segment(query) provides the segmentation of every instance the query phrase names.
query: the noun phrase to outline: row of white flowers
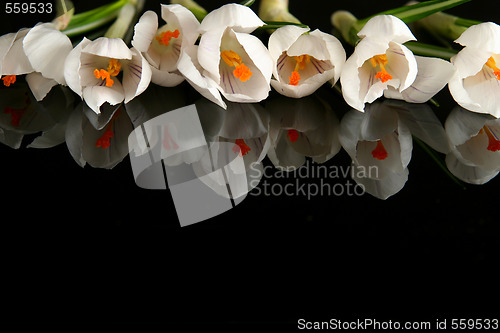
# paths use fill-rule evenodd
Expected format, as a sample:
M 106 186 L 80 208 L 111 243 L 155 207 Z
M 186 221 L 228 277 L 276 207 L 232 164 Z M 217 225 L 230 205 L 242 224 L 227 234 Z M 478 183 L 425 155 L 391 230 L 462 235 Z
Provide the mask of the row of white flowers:
M 404 22 L 393 16 L 381 15 L 373 17 L 358 34 L 361 39 L 351 56 L 346 61 L 346 52 L 337 38 L 321 31 L 290 25 L 278 29 L 270 36 L 267 48 L 252 32 L 265 24 L 250 8 L 236 4 L 229 4 L 210 12 L 200 24 L 191 11 L 180 5 L 161 5 L 161 17 L 167 23 L 159 27 L 158 16 L 152 11 L 145 12 L 136 24 L 130 49 L 122 39 L 102 37 L 92 41 L 85 38 L 73 49 L 70 39 L 48 22 L 0 37 L 0 74 L 5 85 L 14 84 L 16 75 L 28 74 L 26 79 L 37 100 L 41 100 L 56 84 L 67 85 L 76 93 L 97 113 L 105 102 L 114 105 L 123 102 L 127 103 L 146 90 L 150 83 L 168 87 L 174 86 L 186 80 L 203 96 L 225 109 L 226 101 L 249 103 L 259 102 L 267 98 L 272 87 L 285 96 L 297 98 L 309 95 L 328 81 L 333 85 L 340 79 L 344 99 L 354 109 L 364 111 L 365 106 L 382 96 L 418 103 L 426 102 L 448 84 L 452 95 L 459 104 L 468 110 L 500 117 L 500 69 L 495 65 L 500 59 L 500 27 L 493 23 L 484 23 L 469 28 L 456 42 L 465 46 L 450 62 L 435 58 L 415 56 L 403 43 L 416 39 Z

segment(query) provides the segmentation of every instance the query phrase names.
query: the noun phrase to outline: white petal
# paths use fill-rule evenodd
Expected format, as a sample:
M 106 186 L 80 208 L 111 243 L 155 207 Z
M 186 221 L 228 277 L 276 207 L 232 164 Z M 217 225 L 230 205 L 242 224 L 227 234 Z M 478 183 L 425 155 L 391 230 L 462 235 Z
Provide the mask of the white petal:
M 497 118 L 500 117 L 500 82 L 493 73 L 491 69 L 483 66 L 483 70 L 471 77 L 465 78 L 463 81 L 463 87 L 471 99 L 480 105 L 480 110 L 476 110 L 478 112 L 490 114 Z
M 445 160 L 447 167 L 451 173 L 461 180 L 467 183 L 480 185 L 486 183 L 497 175 L 499 171 L 497 170 L 486 170 L 478 166 L 473 166 L 467 165 L 463 163 L 452 153 L 447 155 Z
M 488 59 L 492 54 L 487 51 L 465 47 L 455 56 L 451 58 L 451 63 L 455 66 L 457 71 L 457 75 L 461 78 L 463 78 L 477 74 L 482 68 Z
M 150 81 L 160 86 L 167 87 L 173 87 L 178 85 L 184 81 L 184 77 L 183 76 L 176 73 L 171 73 L 167 71 L 162 71 L 155 68 L 151 66 L 152 76 Z
M 334 76 L 333 85 L 339 79 L 343 66 L 346 60 L 346 53 L 341 43 L 338 39 L 331 35 L 320 31 L 317 29 L 310 33 L 310 35 L 320 38 L 324 41 L 327 50 L 329 54 L 329 61 L 333 64 L 334 68 Z
M 257 69 L 258 69 L 266 81 L 268 86 L 272 75 L 273 63 L 270 55 L 268 50 L 262 42 L 255 36 L 249 34 L 243 33 L 235 33 L 236 38 L 252 61 Z
M 492 22 L 486 22 L 480 24 L 474 25 L 467 29 L 455 42 L 460 44 L 464 46 L 470 47 L 475 49 L 487 51 L 493 53 L 500 53 L 500 26 Z
M 2 70 L 3 60 L 5 56 L 8 52 L 10 49 L 16 38 L 17 33 L 11 33 L 0 36 L 0 75 L 3 75 L 4 73 Z
M 401 82 L 399 87 L 399 91 L 402 91 L 410 86 L 414 81 L 416 77 L 418 72 L 418 68 L 417 63 L 415 57 L 411 51 L 406 47 L 393 42 L 389 42 L 389 48 L 386 53 L 387 55 L 388 62 L 386 66 L 388 72 L 392 74 L 395 78 L 398 78 Z
M 368 21 L 360 31 L 359 30 L 358 36 L 362 38 L 367 37 L 379 39 L 387 42 L 392 41 L 402 44 L 403 43 L 412 40 L 416 40 L 407 25 L 400 19 L 390 15 L 377 15 Z
M 147 61 L 138 50 L 132 48 L 131 51 L 133 55 L 132 60 L 125 62 L 123 69 L 123 86 L 125 97 L 125 103 L 127 103 L 134 98 L 144 92 L 151 82 L 151 78 L 152 74 L 150 65 Z
M 389 173 L 385 178 L 381 179 L 375 179 L 364 177 L 359 177 L 364 173 L 354 171 L 352 174 L 354 179 L 358 185 L 362 186 L 366 192 L 372 195 L 377 198 L 384 200 L 397 193 L 403 188 L 408 178 L 409 173 L 408 169 L 404 169 L 401 173 Z M 357 170 L 357 167 L 353 162 L 352 166 L 353 170 Z
M 23 44 L 24 50 L 34 70 L 41 73 L 44 77 L 55 80 L 60 84 L 66 84 L 64 77 L 64 64 L 67 56 L 73 48 L 70 39 L 63 33 L 55 29 L 51 23 L 37 25 L 31 29 L 24 39 Z
M 83 48 L 88 45 L 91 41 L 85 38 L 68 54 L 68 55 L 65 61 L 64 68 L 64 75 L 66 83 L 72 90 L 80 96 L 82 96 L 82 87 L 80 81 L 80 77 L 79 72 L 81 64 L 80 59 L 81 53 Z
M 200 24 L 192 12 L 183 6 L 176 4 L 171 5 L 161 5 L 162 11 L 162 17 L 169 25 L 173 24 L 178 26 L 180 31 L 182 35 L 182 44 L 187 46 L 194 45 L 199 35 L 198 29 L 199 31 Z
M 486 115 L 471 112 L 459 107 L 455 107 L 447 118 L 445 124 L 445 129 L 451 144 L 454 146 L 462 145 L 472 137 L 478 134 L 481 129 L 491 117 Z
M 100 106 L 106 102 L 112 105 L 115 105 L 122 102 L 124 99 L 124 95 L 123 88 L 119 81 L 115 80 L 112 87 L 100 86 L 95 86 L 85 87 L 83 90 L 83 97 L 86 103 L 95 113 L 100 114 Z
M 123 40 L 119 38 L 111 38 L 101 37 L 91 42 L 82 49 L 82 52 L 99 56 L 104 57 L 119 59 L 132 59 L 132 53 Z
M 364 97 L 362 100 L 360 97 L 360 85 L 361 83 L 358 70 L 357 60 L 354 54 L 349 57 L 344 65 L 343 70 L 340 77 L 340 81 L 342 89 L 342 94 L 347 104 L 359 111 L 364 111 Z
M 406 101 L 412 103 L 425 103 L 437 93 L 444 88 L 454 74 L 454 67 L 449 62 L 436 58 L 415 56 L 418 66 L 418 73 L 416 78 L 412 85 L 401 93 L 402 98 Z
M 158 17 L 156 13 L 152 11 L 146 11 L 141 17 L 137 23 L 134 28 L 134 35 L 131 43 L 133 47 L 134 47 L 141 52 L 147 52 L 153 40 L 158 29 Z
M 54 80 L 43 77 L 41 73 L 37 72 L 33 72 L 26 76 L 26 80 L 33 94 L 37 101 L 41 101 L 54 86 L 59 83 Z
M 212 30 L 207 32 L 202 35 L 200 41 L 198 49 L 198 54 L 197 58 L 199 63 L 205 71 L 207 71 L 214 81 L 220 82 L 220 77 L 219 68 L 222 37 L 225 32 L 225 28 L 223 27 L 221 28 Z
M 178 70 L 195 89 L 203 96 L 218 105 L 225 109 L 226 105 L 222 99 L 218 90 L 215 83 L 211 80 L 209 80 L 201 75 L 200 71 L 196 67 L 192 60 L 193 56 L 190 56 L 188 51 L 182 52 L 178 64 Z M 196 51 L 196 47 L 193 47 L 193 53 L 197 52 Z
M 269 51 L 272 58 L 274 62 L 275 67 L 278 59 L 284 51 L 287 51 L 294 42 L 304 33 L 309 31 L 309 28 L 303 28 L 296 26 L 291 25 L 287 25 L 280 28 L 273 32 L 269 38 L 268 45 Z
M 5 42 L 6 45 L 10 44 L 10 48 L 8 50 L 4 55 L 2 61 L 1 69 L 2 69 L 1 75 L 20 75 L 29 73 L 33 72 L 32 66 L 25 54 L 23 47 L 23 40 L 29 31 L 31 29 L 20 29 L 15 35 L 13 41 L 10 33 L 8 38 L 11 43 Z
M 199 28 L 200 33 L 204 34 L 206 32 L 223 27 L 229 27 L 238 32 L 252 33 L 257 27 L 263 26 L 265 24 L 249 7 L 237 4 L 228 4 L 210 12 L 203 20 Z

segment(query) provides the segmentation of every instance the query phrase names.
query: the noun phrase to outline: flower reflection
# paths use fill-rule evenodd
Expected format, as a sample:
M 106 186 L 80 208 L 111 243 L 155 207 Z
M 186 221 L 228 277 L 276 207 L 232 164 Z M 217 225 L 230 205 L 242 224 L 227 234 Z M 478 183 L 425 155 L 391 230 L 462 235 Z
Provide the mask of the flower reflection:
M 288 98 L 283 96 L 278 96 L 266 103 L 266 108 L 271 114 L 270 134 L 271 146 L 267 155 L 273 164 L 278 168 L 290 171 L 300 167 L 305 163 L 306 157 L 311 157 L 316 163 L 325 163 L 339 152 L 340 148 L 338 137 L 338 119 L 329 106 L 316 96 L 312 95 L 301 99 Z
M 496 176 L 500 170 L 500 120 L 488 115 L 471 112 L 457 106 L 450 114 L 447 119 L 445 125 L 447 135 L 448 135 L 451 147 L 451 151 L 446 158 L 446 163 L 450 171 L 458 178 L 468 183 L 475 184 L 484 184 Z
M 128 137 L 133 128 L 131 121 L 126 112 L 119 106 L 111 112 L 108 119 L 102 127 L 94 128 L 95 123 L 85 116 L 85 111 L 82 112 L 82 108 L 89 108 L 86 104 L 81 102 L 73 111 L 70 115 L 65 133 L 66 144 L 70 153 L 76 162 L 83 168 L 87 163 L 93 167 L 111 169 L 123 160 L 128 154 Z
M 366 108 L 365 113 L 361 113 L 356 110 L 352 110 L 343 117 L 340 127 L 340 141 L 342 146 L 351 157 L 353 169 L 374 170 L 378 172 L 362 173 L 352 173 L 352 177 L 358 184 L 362 184 L 367 192 L 380 199 L 385 199 L 399 192 L 404 186 L 408 178 L 408 165 L 411 159 L 413 146 L 412 135 L 417 137 L 438 151 L 445 152 L 449 150 L 443 127 L 428 105 L 422 104 L 413 104 L 397 101 L 387 101 L 371 104 Z

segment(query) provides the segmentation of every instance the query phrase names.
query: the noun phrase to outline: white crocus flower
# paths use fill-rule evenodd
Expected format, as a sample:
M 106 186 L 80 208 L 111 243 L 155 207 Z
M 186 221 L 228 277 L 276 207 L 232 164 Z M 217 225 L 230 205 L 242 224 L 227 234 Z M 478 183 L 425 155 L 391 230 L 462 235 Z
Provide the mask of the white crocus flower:
M 268 50 L 257 37 L 249 34 L 264 23 L 249 7 L 236 4 L 228 4 L 208 14 L 202 22 L 200 27 L 201 37 L 198 49 L 198 61 L 203 69 L 203 73 L 208 79 L 213 81 L 224 97 L 233 102 L 259 102 L 268 97 L 270 89 L 270 82 L 273 64 Z
M 179 63 L 181 54 L 185 49 L 194 45 L 199 35 L 198 30 L 200 24 L 191 11 L 180 5 L 175 4 L 173 5 L 161 5 L 162 19 L 168 22 L 158 29 L 158 18 L 155 12 L 151 11 L 144 13 L 136 25 L 132 45 L 146 57 L 152 68 L 152 82 L 159 85 L 168 87 L 177 85 L 185 79 L 178 70 Z
M 491 22 L 485 22 L 469 28 L 455 41 L 465 47 L 455 56 L 450 60 L 456 69 L 456 73 L 450 81 L 449 86 L 450 92 L 457 103 L 466 109 L 480 113 L 490 114 L 497 118 L 500 117 L 500 46 L 500 26 Z
M 446 157 L 446 163 L 449 170 L 458 178 L 468 183 L 477 184 L 483 184 L 487 182 L 497 175 L 500 170 L 500 119 L 496 119 L 489 115 L 472 112 L 466 110 L 460 107 L 456 107 L 449 115 L 445 123 L 446 133 L 449 139 L 451 151 Z
M 54 25 L 50 23 L 41 23 L 30 29 L 22 29 L 16 33 L 8 34 L 0 37 L 0 76 L 2 76 L 3 84 L 9 86 L 15 83 L 17 75 L 27 74 L 26 80 L 33 94 L 38 101 L 42 100 L 54 85 L 60 84 L 65 85 L 64 72 L 64 62 L 67 56 L 72 49 L 71 40 L 65 35 L 56 29 Z
M 394 16 L 386 15 L 379 15 L 369 20 L 357 35 L 362 38 L 357 45 L 353 53 L 346 62 L 340 78 L 344 98 L 349 105 L 359 111 L 363 111 L 366 103 L 371 103 L 383 95 L 385 90 L 391 87 L 401 92 L 411 86 L 417 75 L 417 62 L 412 52 L 401 43 L 416 39 L 404 22 Z
M 82 97 L 90 108 L 99 115 L 100 107 L 106 102 L 113 105 L 123 102 L 127 103 L 140 94 L 148 87 L 151 79 L 151 68 L 146 60 L 136 48 L 129 49 L 122 39 L 101 37 L 93 41 L 84 38 L 70 53 L 66 60 L 64 74 L 68 86 L 76 93 Z M 123 75 L 120 83 L 119 76 Z
M 298 98 L 310 95 L 326 82 L 332 80 L 332 84 L 336 83 L 340 76 L 341 71 L 346 59 L 345 51 L 338 39 L 331 35 L 322 32 L 318 30 L 305 34 L 310 30 L 307 28 L 302 28 L 290 25 L 277 29 L 270 37 L 268 45 L 271 56 L 273 60 L 273 71 L 274 79 L 271 80 L 271 84 L 275 90 L 284 95 L 289 97 Z

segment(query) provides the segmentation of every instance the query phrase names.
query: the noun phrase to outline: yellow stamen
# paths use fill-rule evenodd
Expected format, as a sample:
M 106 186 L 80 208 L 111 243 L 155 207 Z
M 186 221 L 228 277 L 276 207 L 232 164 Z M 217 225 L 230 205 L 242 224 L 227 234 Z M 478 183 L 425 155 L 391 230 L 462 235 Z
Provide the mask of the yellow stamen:
M 106 80 L 106 86 L 108 87 L 112 87 L 114 83 L 114 82 L 111 78 L 111 76 L 115 76 L 114 77 L 118 75 L 121 69 L 121 65 L 119 61 L 115 59 L 111 59 L 106 70 L 102 69 L 95 69 L 94 72 L 94 76 L 98 79 Z
M 7 75 L 2 78 L 4 85 L 8 87 L 12 84 L 16 82 L 16 75 Z
M 392 79 L 392 77 L 387 71 L 385 68 L 385 64 L 386 66 L 388 62 L 387 55 L 385 54 L 380 54 L 382 55 L 377 55 L 369 59 L 371 63 L 374 68 L 378 66 L 379 66 L 381 70 L 376 74 L 375 78 L 380 80 L 384 83 L 391 79 Z
M 170 42 L 171 38 L 178 38 L 180 34 L 180 33 L 178 29 L 174 30 L 176 31 L 167 31 L 163 32 L 157 36 L 156 35 L 156 40 L 161 44 L 168 46 Z
M 492 69 L 494 74 L 499 81 L 500 79 L 500 70 L 496 65 L 496 63 L 493 57 L 490 57 L 486 63 L 485 65 Z
M 305 69 L 306 65 L 306 64 L 310 63 L 310 55 L 305 54 L 305 55 L 296 56 L 292 57 L 295 59 L 296 63 L 294 70 L 289 78 L 289 84 L 292 85 L 298 85 L 299 81 L 301 78 L 298 71 L 301 70 Z
M 235 52 L 231 50 L 226 50 L 221 52 L 221 58 L 227 65 L 231 67 L 236 67 L 233 71 L 233 75 L 241 81 L 244 82 L 248 80 L 254 74 L 250 70 L 242 61 L 241 57 Z

